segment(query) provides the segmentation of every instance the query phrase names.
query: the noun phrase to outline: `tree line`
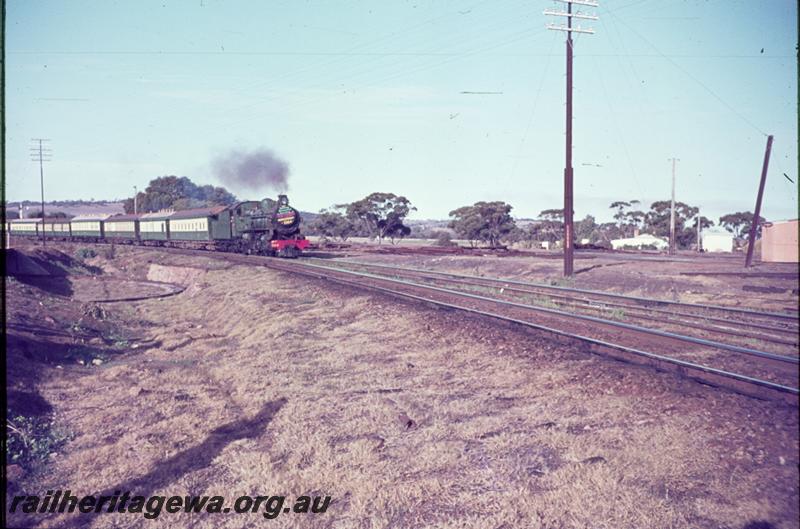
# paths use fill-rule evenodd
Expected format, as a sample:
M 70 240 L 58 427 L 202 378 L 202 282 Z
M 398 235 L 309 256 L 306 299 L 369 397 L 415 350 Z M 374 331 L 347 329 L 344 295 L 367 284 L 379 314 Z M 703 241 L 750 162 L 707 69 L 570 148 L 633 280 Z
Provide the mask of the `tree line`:
M 307 217 L 305 233 L 344 241 L 351 237 L 367 237 L 381 242 L 388 239 L 393 243 L 406 237 L 433 238 L 443 245 L 450 245 L 453 234 L 473 246 L 486 245 L 493 248 L 512 243 L 519 243 L 538 246 L 541 242 L 558 243 L 563 239 L 563 211 L 559 208 L 542 210 L 537 218 L 527 221 L 515 220 L 511 214 L 513 207 L 504 201 L 481 201 L 455 209 L 449 213 L 449 219 L 442 229 L 413 229 L 405 223 L 407 216 L 416 209 L 407 197 L 388 192 L 375 192 L 351 203 L 335 205 Z M 632 237 L 638 232 L 668 238 L 670 230 L 670 200 L 654 201 L 646 211 L 639 200 L 613 201 L 609 207 L 613 213 L 613 222 L 598 223 L 590 214 L 574 223 L 576 243 L 609 247 L 611 240 Z M 234 204 L 238 198 L 223 187 L 196 184 L 186 177 L 168 176 L 155 177 L 136 197 L 138 213 L 168 209 L 176 210 Z M 697 230 L 714 226 L 714 222 L 699 213 L 699 208 L 676 201 L 676 242 L 679 248 L 688 248 L 697 242 Z M 754 214 L 746 211 L 727 214 L 719 218 L 719 224 L 741 242 L 747 237 Z M 125 213 L 134 213 L 134 197 L 124 200 Z M 48 217 L 70 217 L 62 212 L 51 212 Z M 16 212 L 9 209 L 7 218 L 16 218 Z M 39 217 L 41 212 L 31 212 L 31 217 Z M 766 221 L 761 217 L 759 226 Z
M 558 244 L 563 238 L 563 209 L 548 209 L 541 211 L 537 218 L 524 223 L 513 218 L 511 205 L 503 201 L 479 202 L 450 211 L 446 230 L 438 229 L 413 230 L 404 224 L 407 215 L 415 209 L 407 198 L 390 193 L 373 193 L 351 204 L 340 204 L 324 210 L 306 227 L 307 234 L 345 241 L 351 237 L 368 237 L 382 241 L 387 237 L 393 242 L 413 234 L 416 238 L 432 238 L 442 245 L 451 245 L 452 234 L 474 247 L 484 245 L 494 248 L 513 243 L 521 243 L 533 246 L 545 242 Z M 609 206 L 613 213 L 614 222 L 598 223 L 593 215 L 588 215 L 574 223 L 576 243 L 610 248 L 610 240 L 633 237 L 638 233 L 647 233 L 668 239 L 670 230 L 670 200 L 654 201 L 646 212 L 640 208 L 641 202 L 636 200 L 614 202 Z M 677 201 L 675 207 L 676 243 L 679 248 L 689 248 L 697 242 L 697 231 L 716 225 L 713 221 L 699 214 L 699 208 Z M 748 235 L 753 216 L 751 212 L 738 212 L 720 216 L 719 224 L 741 242 Z M 760 216 L 760 224 L 766 221 Z
M 310 234 L 344 241 L 351 237 L 357 236 L 374 238 L 381 242 L 388 237 L 392 243 L 411 235 L 411 228 L 403 224 L 409 213 L 416 210 L 407 198 L 393 193 L 375 192 L 357 201 L 347 204 L 339 204 L 323 210 L 307 226 L 305 231 Z

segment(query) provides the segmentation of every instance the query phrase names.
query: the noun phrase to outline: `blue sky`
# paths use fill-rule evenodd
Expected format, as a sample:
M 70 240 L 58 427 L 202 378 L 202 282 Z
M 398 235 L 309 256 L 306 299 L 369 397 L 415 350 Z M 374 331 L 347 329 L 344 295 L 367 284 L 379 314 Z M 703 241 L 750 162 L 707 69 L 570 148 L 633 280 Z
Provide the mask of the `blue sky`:
M 564 149 L 564 33 L 547 30 L 543 10 L 564 5 L 550 0 L 376 1 L 67 1 L 12 0 L 7 2 L 6 67 L 6 191 L 9 201 L 39 197 L 38 167 L 28 159 L 30 137 L 51 137 L 54 156 L 45 169 L 47 199 L 127 197 L 160 174 L 186 175 L 199 183 L 217 183 L 210 167 L 212 159 L 233 149 L 268 147 L 291 165 L 289 198 L 300 209 L 313 210 L 357 199 L 377 190 L 407 195 L 418 208 L 415 218 L 444 218 L 451 209 L 480 200 L 504 200 L 513 205 L 516 216 L 529 217 L 562 204 Z M 576 215 L 610 219 L 610 201 L 635 198 L 647 203 L 670 196 L 670 157 L 677 157 L 677 199 L 699 206 L 710 217 L 753 208 L 767 133 L 776 135 L 762 214 L 772 220 L 797 217 L 797 4 L 794 0 L 605 0 L 597 11 L 596 34 L 576 37 L 574 152 Z

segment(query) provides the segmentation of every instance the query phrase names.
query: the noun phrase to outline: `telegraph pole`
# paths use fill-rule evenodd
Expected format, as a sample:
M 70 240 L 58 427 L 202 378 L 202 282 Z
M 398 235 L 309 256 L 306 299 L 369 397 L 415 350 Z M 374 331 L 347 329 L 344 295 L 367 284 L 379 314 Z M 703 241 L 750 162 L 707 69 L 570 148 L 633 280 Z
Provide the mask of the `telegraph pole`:
M 32 138 L 33 145 L 30 149 L 31 155 L 31 160 L 35 162 L 39 161 L 40 171 L 41 199 L 41 211 L 42 219 L 41 223 L 42 231 L 42 245 L 45 246 L 45 212 L 44 199 L 43 176 L 43 163 L 51 161 L 52 151 L 49 147 L 44 147 L 43 143 L 51 141 L 49 139 L 39 138 Z
M 570 278 L 573 274 L 574 234 L 573 215 L 574 217 L 573 196 L 572 137 L 572 117 L 573 103 L 572 99 L 573 85 L 573 45 L 572 32 L 594 34 L 594 30 L 590 28 L 584 29 L 579 26 L 573 27 L 573 18 L 579 19 L 598 20 L 596 15 L 572 10 L 573 4 L 580 6 L 599 7 L 598 3 L 592 0 L 557 0 L 567 4 L 567 11 L 558 11 L 544 10 L 545 15 L 566 17 L 566 25 L 547 24 L 547 29 L 567 32 L 566 43 L 566 156 L 564 174 L 564 209 L 563 213 L 564 221 L 564 276 Z
M 697 253 L 701 252 L 701 220 L 700 209 L 698 206 L 697 219 Z
M 138 214 L 138 191 L 137 186 L 133 186 L 135 192 L 134 195 L 134 214 Z
M 753 219 L 751 223 L 745 267 L 752 267 L 752 261 L 757 232 L 764 189 L 768 170 L 769 162 L 773 140 L 773 136 L 769 135 L 767 141 L 762 170 Z
M 670 255 L 674 254 L 676 249 L 675 224 L 675 174 L 676 162 L 680 160 L 676 158 L 671 158 L 672 164 L 672 191 L 671 196 L 670 219 L 670 227 L 669 250 Z

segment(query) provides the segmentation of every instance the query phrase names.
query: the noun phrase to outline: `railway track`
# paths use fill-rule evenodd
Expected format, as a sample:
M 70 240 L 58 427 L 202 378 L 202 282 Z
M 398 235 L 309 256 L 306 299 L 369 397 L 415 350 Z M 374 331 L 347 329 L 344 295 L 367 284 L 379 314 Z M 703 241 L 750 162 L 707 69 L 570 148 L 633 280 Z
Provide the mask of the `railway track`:
M 576 311 L 605 314 L 610 319 L 657 322 L 659 327 L 671 327 L 679 329 L 692 328 L 711 334 L 738 336 L 751 341 L 765 341 L 794 347 L 798 346 L 798 315 L 789 313 L 760 311 L 748 308 L 698 304 L 648 298 L 529 282 L 452 273 L 439 271 L 350 261 L 337 261 L 336 266 L 348 269 L 377 270 L 380 274 L 401 278 L 420 280 L 436 285 L 444 284 L 469 291 L 482 292 L 510 301 L 520 300 L 535 305 L 556 308 L 568 308 Z M 314 260 L 318 265 L 326 262 L 321 260 Z
M 270 260 L 268 267 L 310 276 L 502 320 L 576 340 L 606 350 L 613 350 L 677 367 L 682 370 L 710 375 L 713 383 L 720 378 L 790 394 L 798 395 L 797 316 L 788 313 L 759 311 L 754 309 L 694 304 L 644 298 L 531 283 L 357 262 L 305 259 L 289 263 Z M 621 308 L 627 311 L 620 319 L 589 314 Z M 513 297 L 532 293 L 541 296 L 538 304 Z M 697 331 L 690 335 L 686 329 Z M 657 316 L 647 315 L 654 310 Z M 552 299 L 542 294 L 545 290 Z
M 631 362 L 654 364 L 658 368 L 677 368 L 680 374 L 749 394 L 756 388 L 791 396 L 798 396 L 798 317 L 796 313 L 761 311 L 753 308 L 710 305 L 647 298 L 521 281 L 360 262 L 310 258 L 294 260 L 184 249 L 158 249 L 167 252 L 216 258 L 240 264 L 265 266 L 280 271 L 322 279 L 350 287 L 367 290 L 507 322 L 585 344 L 590 350 Z

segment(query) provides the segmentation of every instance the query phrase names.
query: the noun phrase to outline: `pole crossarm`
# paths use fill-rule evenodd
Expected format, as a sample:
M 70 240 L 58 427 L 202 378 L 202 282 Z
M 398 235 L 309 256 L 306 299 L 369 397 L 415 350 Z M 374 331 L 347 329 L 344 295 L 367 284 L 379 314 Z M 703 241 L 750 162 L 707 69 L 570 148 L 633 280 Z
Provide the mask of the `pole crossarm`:
M 578 12 L 576 13 L 571 13 L 563 11 L 554 11 L 547 10 L 543 11 L 544 16 L 545 15 L 569 17 L 581 19 L 594 20 L 599 20 L 598 16 L 590 14 L 586 14 Z
M 592 7 L 599 7 L 599 3 L 591 0 L 553 0 L 568 4 L 580 5 Z
M 548 24 L 547 27 L 548 30 L 555 30 L 569 32 L 593 34 L 595 33 L 593 28 L 582 29 L 580 26 L 576 27 L 560 26 L 552 24 Z

